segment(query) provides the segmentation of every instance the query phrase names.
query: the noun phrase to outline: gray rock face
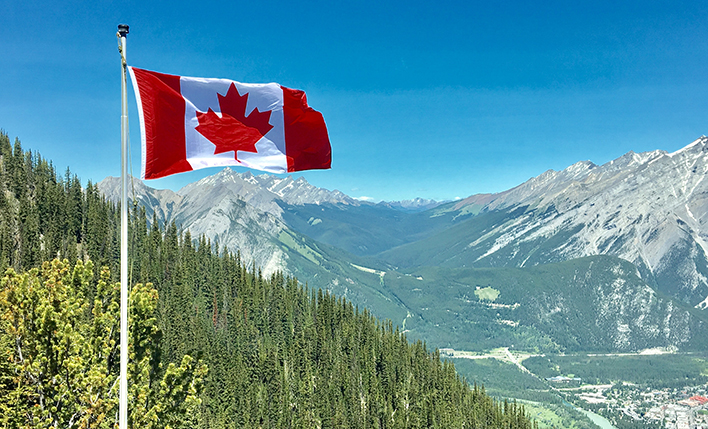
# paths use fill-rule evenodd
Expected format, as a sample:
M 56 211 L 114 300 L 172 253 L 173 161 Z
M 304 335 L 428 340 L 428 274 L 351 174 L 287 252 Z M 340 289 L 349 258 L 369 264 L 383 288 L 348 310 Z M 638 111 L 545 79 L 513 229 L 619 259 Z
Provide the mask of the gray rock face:
M 311 185 L 303 178 L 294 179 L 290 176 L 283 178 L 267 174 L 255 175 L 249 172 L 238 173 L 226 167 L 219 173 L 190 184 L 179 190 L 178 194 L 188 201 L 200 200 L 205 199 L 205 194 L 209 194 L 214 198 L 218 198 L 222 192 L 227 192 L 238 196 L 252 206 L 262 211 L 281 217 L 282 210 L 275 200 L 279 200 L 291 205 L 314 204 L 329 203 L 359 205 L 358 201 L 338 191 L 331 191 Z
M 140 179 L 134 178 L 129 178 L 129 184 L 128 197 L 132 202 L 133 198 L 146 208 L 147 215 L 149 220 L 155 215 L 159 221 L 163 222 L 171 218 L 172 213 L 182 200 L 181 196 L 171 190 L 159 190 L 146 186 Z M 115 203 L 120 203 L 121 183 L 120 177 L 115 177 L 109 176 L 97 184 L 100 191 L 111 201 Z
M 548 171 L 508 191 L 493 195 L 473 196 L 458 203 L 454 209 L 462 210 L 471 205 L 482 206 L 482 211 L 524 206 L 530 207 L 524 214 L 494 227 L 469 245 L 485 251 L 476 259 L 481 261 L 496 254 L 516 251 L 515 264 L 522 267 L 529 262 L 543 263 L 528 256 L 519 260 L 518 255 L 527 243 L 536 248 L 552 241 L 553 237 L 566 237 L 552 249 L 545 249 L 558 260 L 567 260 L 589 255 L 606 254 L 617 256 L 636 264 L 645 275 L 653 276 L 660 290 L 700 308 L 708 307 L 708 264 L 706 257 L 708 250 L 708 183 L 705 179 L 708 168 L 708 138 L 701 137 L 683 149 L 670 154 L 663 151 L 636 153 L 630 152 L 615 160 L 599 166 L 589 162 L 579 162 L 561 171 Z
M 281 234 L 293 235 L 281 219 L 282 210 L 275 200 L 281 200 L 290 205 L 330 203 L 335 204 L 359 204 L 359 202 L 338 191 L 331 191 L 313 186 L 303 178 L 295 180 L 290 177 L 282 178 L 266 174 L 255 176 L 248 172 L 240 174 L 226 167 L 219 173 L 190 184 L 176 192 L 169 190 L 158 190 L 148 187 L 139 179 L 132 180 L 128 198 L 138 200 L 146 209 L 149 220 L 154 215 L 160 223 L 174 222 L 191 233 L 193 237 L 204 235 L 221 248 L 225 246 L 234 251 L 239 250 L 244 261 L 253 262 L 268 275 L 279 270 L 289 272 L 287 264 L 288 256 L 282 247 Z M 112 201 L 117 202 L 120 198 L 120 178 L 108 177 L 98 184 L 99 189 Z

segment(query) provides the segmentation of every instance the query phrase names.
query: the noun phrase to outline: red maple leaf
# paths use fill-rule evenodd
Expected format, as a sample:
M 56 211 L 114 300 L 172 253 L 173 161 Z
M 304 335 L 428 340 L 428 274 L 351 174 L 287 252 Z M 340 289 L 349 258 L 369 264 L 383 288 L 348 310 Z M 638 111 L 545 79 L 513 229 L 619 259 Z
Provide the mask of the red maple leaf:
M 274 127 L 269 122 L 272 111 L 261 112 L 256 108 L 247 116 L 245 115 L 248 97 L 248 93 L 241 96 L 232 82 L 225 96 L 217 93 L 222 116 L 220 118 L 210 107 L 207 113 L 197 112 L 198 125 L 195 129 L 216 146 L 214 154 L 234 151 L 236 160 L 238 160 L 237 151 L 257 152 L 255 145 L 262 137 Z

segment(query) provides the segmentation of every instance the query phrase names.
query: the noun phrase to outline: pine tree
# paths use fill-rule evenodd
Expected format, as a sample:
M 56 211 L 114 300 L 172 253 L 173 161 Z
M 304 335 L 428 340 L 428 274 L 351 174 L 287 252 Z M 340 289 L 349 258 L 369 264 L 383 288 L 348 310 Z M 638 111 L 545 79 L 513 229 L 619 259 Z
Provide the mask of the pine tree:
M 4 404 L 2 422 L 5 427 L 32 427 L 107 428 L 113 426 L 117 400 L 116 380 L 118 369 L 118 284 L 107 283 L 110 276 L 105 270 L 98 282 L 92 282 L 93 268 L 91 263 L 85 265 L 79 261 L 73 268 L 65 261 L 54 260 L 43 264 L 41 272 L 36 268 L 19 275 L 10 269 L 2 280 L 0 291 L 0 313 L 3 329 L 0 339 L 0 355 L 6 358 L 0 366 L 0 382 L 5 386 L 0 391 L 0 404 Z M 185 427 L 183 418 L 199 405 L 199 389 L 207 368 L 185 355 L 179 365 L 171 363 L 163 369 L 159 356 L 159 340 L 161 335 L 154 316 L 158 293 L 150 286 L 138 284 L 132 290 L 130 371 L 131 421 L 141 427 Z M 92 288 L 93 303 L 86 298 Z

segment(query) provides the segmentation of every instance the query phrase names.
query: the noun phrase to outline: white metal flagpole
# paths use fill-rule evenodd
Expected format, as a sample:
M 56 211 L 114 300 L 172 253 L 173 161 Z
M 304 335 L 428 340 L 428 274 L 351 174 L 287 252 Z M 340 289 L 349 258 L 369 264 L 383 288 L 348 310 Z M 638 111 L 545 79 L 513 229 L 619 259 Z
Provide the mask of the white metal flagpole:
M 127 200 L 128 178 L 127 170 L 128 158 L 128 121 L 127 98 L 127 73 L 126 50 L 126 37 L 129 32 L 129 26 L 121 23 L 118 27 L 118 34 L 120 38 L 121 67 L 122 71 L 121 90 L 121 186 L 121 244 L 120 251 L 121 255 L 120 268 L 121 291 L 120 298 L 120 371 L 119 404 L 119 429 L 128 429 L 127 421 L 128 411 L 127 405 L 128 401 L 127 378 L 128 350 L 128 222 Z

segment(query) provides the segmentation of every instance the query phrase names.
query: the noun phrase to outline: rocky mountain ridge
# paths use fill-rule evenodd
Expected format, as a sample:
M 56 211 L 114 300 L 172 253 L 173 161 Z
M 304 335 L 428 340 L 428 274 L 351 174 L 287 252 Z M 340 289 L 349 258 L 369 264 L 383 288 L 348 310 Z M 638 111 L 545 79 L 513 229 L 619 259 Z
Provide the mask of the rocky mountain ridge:
M 441 205 L 448 201 L 440 201 L 429 199 L 417 197 L 417 198 L 406 200 L 382 202 L 379 204 L 396 209 L 408 212 L 418 212 L 432 209 Z
M 279 200 L 290 205 L 315 204 L 336 204 L 359 205 L 361 202 L 336 190 L 331 191 L 313 186 L 302 177 L 294 180 L 290 175 L 283 178 L 267 174 L 253 175 L 250 171 L 239 173 L 227 167 L 217 173 L 187 185 L 176 192 L 168 189 L 158 190 L 150 187 L 138 179 L 131 180 L 130 198 L 134 192 L 137 199 L 154 208 L 160 221 L 170 221 L 180 212 L 196 201 L 205 199 L 205 195 L 219 198 L 215 193 L 221 192 L 232 195 L 237 195 L 239 199 L 260 210 L 280 217 L 282 210 L 275 201 Z M 100 190 L 112 201 L 118 201 L 120 197 L 120 179 L 116 177 L 108 177 L 98 184 Z
M 704 180 L 708 171 L 708 138 L 702 137 L 680 150 L 673 153 L 655 151 L 637 154 L 632 152 L 601 166 L 585 161 L 577 163 L 559 172 L 548 171 L 508 191 L 493 195 L 475 195 L 446 208 L 457 212 L 474 211 L 480 213 L 526 208 L 512 218 L 491 227 L 469 241 L 462 252 L 475 253 L 474 259 L 464 258 L 468 262 L 481 264 L 496 257 L 506 259 L 508 265 L 523 267 L 529 263 L 536 264 L 601 254 L 615 255 L 640 267 L 644 275 L 652 277 L 663 291 L 702 308 L 706 308 L 708 293 L 708 228 L 708 181 Z M 543 247 L 548 253 L 548 257 L 539 259 L 533 255 Z M 556 241 L 554 248 L 549 249 L 548 244 Z

